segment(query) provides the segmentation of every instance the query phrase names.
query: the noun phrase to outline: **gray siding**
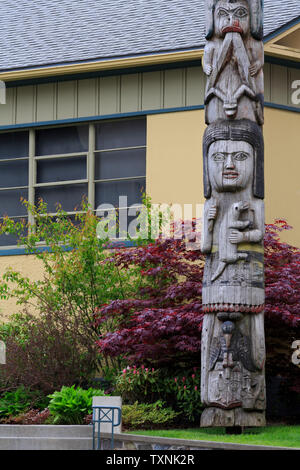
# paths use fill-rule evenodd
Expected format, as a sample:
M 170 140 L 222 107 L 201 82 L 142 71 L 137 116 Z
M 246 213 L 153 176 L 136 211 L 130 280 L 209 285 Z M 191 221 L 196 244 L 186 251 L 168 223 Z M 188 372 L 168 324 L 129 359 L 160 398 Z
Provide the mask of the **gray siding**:
M 126 113 L 203 105 L 205 80 L 201 67 L 188 67 L 161 71 L 130 74 L 89 79 L 76 80 L 11 88 L 7 89 L 7 105 L 0 105 L 0 126 L 51 121 Z M 292 103 L 292 82 L 300 79 L 300 70 L 272 64 L 265 64 L 265 100 L 274 104 L 299 107 Z

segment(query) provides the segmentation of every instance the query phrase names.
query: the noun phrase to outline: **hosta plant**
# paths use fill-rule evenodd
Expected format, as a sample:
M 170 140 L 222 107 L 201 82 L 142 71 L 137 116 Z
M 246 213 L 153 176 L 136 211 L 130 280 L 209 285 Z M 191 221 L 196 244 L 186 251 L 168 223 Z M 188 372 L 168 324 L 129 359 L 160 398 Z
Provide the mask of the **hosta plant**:
M 83 424 L 85 416 L 91 414 L 92 410 L 92 402 L 93 396 L 104 396 L 105 394 L 103 390 L 90 388 L 86 390 L 79 387 L 75 388 L 74 385 L 70 387 L 63 386 L 60 391 L 57 391 L 50 395 L 49 411 L 54 418 L 54 424 L 68 424 L 76 425 Z

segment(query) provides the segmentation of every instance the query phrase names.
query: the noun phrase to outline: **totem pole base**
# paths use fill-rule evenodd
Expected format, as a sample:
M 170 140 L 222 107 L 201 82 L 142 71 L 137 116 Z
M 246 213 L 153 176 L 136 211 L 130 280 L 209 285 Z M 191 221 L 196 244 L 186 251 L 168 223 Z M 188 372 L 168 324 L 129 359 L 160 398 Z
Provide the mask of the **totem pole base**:
M 212 407 L 204 410 L 201 416 L 201 427 L 227 427 L 225 428 L 234 427 L 261 427 L 266 425 L 265 415 L 264 412 L 252 411 L 246 411 L 241 408 L 237 408 L 230 410 L 225 410 L 220 408 Z

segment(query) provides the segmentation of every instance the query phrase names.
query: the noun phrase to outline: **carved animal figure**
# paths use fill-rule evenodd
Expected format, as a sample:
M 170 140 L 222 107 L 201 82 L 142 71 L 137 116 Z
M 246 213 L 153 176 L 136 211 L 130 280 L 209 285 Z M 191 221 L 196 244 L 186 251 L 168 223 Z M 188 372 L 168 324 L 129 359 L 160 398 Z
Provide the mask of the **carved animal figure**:
M 264 52 L 262 42 L 256 38 L 261 34 L 259 24 L 254 24 L 255 11 L 260 8 L 260 3 L 254 4 L 245 0 L 215 0 L 214 5 L 210 5 L 209 14 L 211 20 L 207 37 L 208 41 L 204 52 L 203 69 L 208 78 L 205 101 L 207 109 L 206 122 L 209 124 L 219 118 L 237 119 L 250 118 L 256 120 L 259 125 L 263 124 L 263 94 L 264 90 L 263 77 Z M 223 102 L 223 112 L 215 100 Z M 244 100 L 239 107 L 239 100 Z
M 241 212 L 249 209 L 249 203 L 241 201 L 232 205 L 224 216 L 222 221 L 220 225 L 219 236 L 219 264 L 217 269 L 211 280 L 212 282 L 216 280 L 223 272 L 227 265 L 236 262 L 240 259 L 245 259 L 249 256 L 245 253 L 238 253 L 237 248 L 237 244 L 233 244 L 230 240 L 231 229 L 235 229 L 242 230 L 248 227 L 251 221 L 241 221 L 239 220 Z
M 250 339 L 239 331 L 232 322 L 225 322 L 222 327 L 222 334 L 217 338 L 213 339 L 210 352 L 210 357 L 209 370 L 212 371 L 218 361 L 223 361 L 223 368 L 233 368 L 236 362 L 239 360 L 248 371 L 253 372 L 259 370 L 254 363 L 252 356 L 251 345 Z

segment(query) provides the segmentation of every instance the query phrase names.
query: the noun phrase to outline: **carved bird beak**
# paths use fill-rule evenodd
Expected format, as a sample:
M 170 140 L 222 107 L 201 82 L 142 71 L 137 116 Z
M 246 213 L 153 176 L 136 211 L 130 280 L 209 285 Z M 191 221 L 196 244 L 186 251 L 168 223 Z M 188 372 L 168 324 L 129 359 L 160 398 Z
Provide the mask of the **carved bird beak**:
M 227 350 L 228 349 L 229 349 L 231 343 L 232 335 L 233 334 L 224 334 L 225 342 Z

